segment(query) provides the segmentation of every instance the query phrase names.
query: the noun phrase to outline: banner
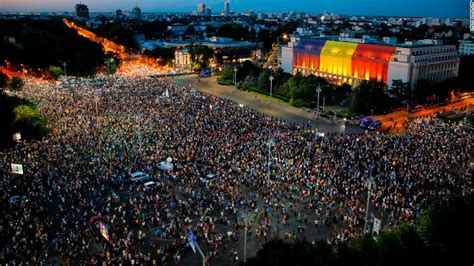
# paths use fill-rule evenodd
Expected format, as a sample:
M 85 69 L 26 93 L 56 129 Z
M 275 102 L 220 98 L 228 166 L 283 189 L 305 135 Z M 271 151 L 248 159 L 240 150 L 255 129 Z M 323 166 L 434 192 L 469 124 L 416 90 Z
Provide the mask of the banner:
M 101 235 L 108 241 L 109 241 L 109 238 L 108 229 L 106 225 L 100 221 L 99 224 L 99 230 Z
M 374 232 L 378 235 L 380 233 L 381 227 L 381 220 L 380 220 L 376 218 L 374 218 Z
M 23 174 L 23 169 L 21 164 L 16 164 L 12 163 L 11 165 L 12 171 L 12 173 L 19 174 Z

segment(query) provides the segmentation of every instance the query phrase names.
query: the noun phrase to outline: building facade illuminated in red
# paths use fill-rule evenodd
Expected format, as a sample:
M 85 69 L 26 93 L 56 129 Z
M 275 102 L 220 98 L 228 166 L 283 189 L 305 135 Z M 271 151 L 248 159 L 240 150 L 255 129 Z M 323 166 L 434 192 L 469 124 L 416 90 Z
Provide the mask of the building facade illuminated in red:
M 395 51 L 395 47 L 391 46 L 368 44 L 362 44 L 346 42 L 332 41 L 320 39 L 303 39 L 293 48 L 293 61 L 294 73 L 301 72 L 304 74 L 311 74 L 324 77 L 339 83 L 346 83 L 353 84 L 355 80 L 368 80 L 373 79 L 387 83 L 388 75 L 388 64 Z

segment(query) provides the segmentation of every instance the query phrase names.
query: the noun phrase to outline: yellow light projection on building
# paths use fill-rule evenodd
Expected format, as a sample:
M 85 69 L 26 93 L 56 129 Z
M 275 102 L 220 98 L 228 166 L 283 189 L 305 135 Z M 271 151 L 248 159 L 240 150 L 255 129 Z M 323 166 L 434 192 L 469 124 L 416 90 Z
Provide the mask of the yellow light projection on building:
M 352 73 L 352 57 L 357 47 L 357 43 L 342 42 L 334 41 L 327 41 L 321 52 L 320 57 L 320 71 L 327 72 L 333 74 L 341 76 L 350 76 Z

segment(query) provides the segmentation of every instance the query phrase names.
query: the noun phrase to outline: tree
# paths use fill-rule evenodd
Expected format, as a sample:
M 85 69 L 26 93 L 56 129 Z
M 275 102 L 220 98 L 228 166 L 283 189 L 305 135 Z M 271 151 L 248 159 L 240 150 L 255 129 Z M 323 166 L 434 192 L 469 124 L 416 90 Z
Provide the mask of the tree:
M 355 264 L 361 265 L 365 265 L 369 266 L 372 265 L 376 265 L 378 264 L 379 256 L 379 251 L 377 245 L 377 244 L 373 238 L 369 235 L 366 235 L 356 240 L 352 247 L 355 251 L 360 261 Z
M 62 69 L 60 67 L 52 65 L 50 65 L 47 71 L 47 72 L 52 79 L 57 80 L 62 73 Z
M 121 63 L 121 59 L 119 58 L 117 54 L 111 53 L 107 53 L 106 56 L 106 58 L 104 62 L 104 66 L 110 75 L 111 74 L 115 74 L 116 72 L 119 68 Z
M 2 72 L 0 70 L 0 88 L 4 88 L 8 86 L 9 80 L 8 76 Z
M 319 241 L 314 244 L 312 244 L 305 240 L 299 240 L 295 242 L 287 242 L 280 239 L 273 239 L 263 245 L 263 248 L 257 252 L 257 256 L 248 260 L 248 265 L 316 265 L 320 266 L 331 265 L 335 265 L 337 258 L 329 245 L 325 242 Z
M 386 92 L 386 85 L 382 82 L 371 80 L 369 81 L 363 81 L 360 86 L 355 89 L 352 96 L 350 106 L 350 110 L 355 113 L 371 114 L 382 111 L 388 107 L 389 107 L 389 101 L 388 96 Z
M 233 82 L 233 74 L 234 76 L 233 68 L 235 68 L 231 65 L 225 65 L 222 70 L 222 74 L 221 79 L 226 80 L 232 80 Z
M 404 82 L 401 80 L 393 80 L 391 90 L 392 95 L 398 98 L 400 103 L 403 101 L 408 100 L 412 97 L 412 91 L 410 87 L 410 83 L 406 82 Z
M 392 231 L 386 232 L 381 234 L 378 238 L 377 246 L 378 246 L 380 258 L 380 263 L 383 265 L 400 265 L 402 256 L 405 251 L 405 247 L 403 242 L 398 231 Z
M 417 83 L 413 93 L 415 98 L 417 101 L 422 103 L 426 102 L 426 98 L 432 95 L 433 93 L 434 84 L 431 82 L 427 80 L 419 80 Z
M 10 89 L 16 91 L 18 91 L 22 89 L 24 85 L 23 79 L 22 78 L 17 76 L 13 76 L 10 81 L 9 84 Z
M 36 139 L 41 138 L 48 133 L 47 123 L 48 123 L 47 119 L 39 110 L 35 105 L 31 104 L 29 105 L 20 105 L 14 108 L 13 112 L 14 114 L 13 128 L 22 133 L 22 137 L 26 139 Z
M 261 90 L 268 91 L 270 90 L 270 86 L 269 75 L 268 71 L 264 70 L 262 71 L 261 71 L 258 77 L 258 88 Z

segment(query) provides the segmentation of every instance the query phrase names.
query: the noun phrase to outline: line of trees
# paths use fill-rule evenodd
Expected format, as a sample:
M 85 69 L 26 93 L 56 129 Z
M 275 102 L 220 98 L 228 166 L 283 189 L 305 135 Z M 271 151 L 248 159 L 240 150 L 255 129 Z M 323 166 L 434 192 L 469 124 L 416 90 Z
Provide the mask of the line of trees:
M 12 77 L 10 80 L 4 73 L 0 72 L 0 114 L 2 114 L 0 117 L 0 149 L 8 147 L 14 144 L 12 135 L 20 132 L 22 139 L 39 139 L 47 135 L 49 131 L 47 118 L 44 116 L 35 104 L 24 99 L 13 96 L 8 96 L 3 90 L 8 87 L 11 90 L 21 90 L 23 87 L 23 80 L 19 77 Z
M 474 207 L 474 198 L 472 194 L 464 198 L 457 198 L 451 201 L 434 204 L 425 212 L 416 224 L 403 224 L 399 227 L 390 231 L 384 232 L 375 238 L 369 235 L 349 241 L 350 242 L 334 245 L 330 245 L 322 241 L 312 244 L 303 239 L 292 242 L 276 239 L 266 242 L 262 249 L 258 251 L 256 257 L 250 259 L 247 265 L 345 265 L 385 266 L 396 265 L 471 265 L 474 260 L 471 241 L 474 237 L 473 219 Z

